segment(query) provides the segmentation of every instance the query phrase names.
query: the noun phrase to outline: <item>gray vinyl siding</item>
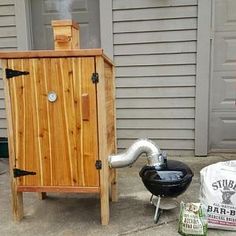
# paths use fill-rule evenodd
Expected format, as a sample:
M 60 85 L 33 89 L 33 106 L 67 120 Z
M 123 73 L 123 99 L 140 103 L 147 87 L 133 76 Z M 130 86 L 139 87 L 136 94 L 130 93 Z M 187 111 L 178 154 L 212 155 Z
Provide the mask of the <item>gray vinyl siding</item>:
M 194 128 L 195 110 L 195 88 L 196 66 L 197 24 L 197 0 L 168 0 L 170 1 L 150 0 L 146 1 L 140 0 L 113 0 L 113 41 L 114 60 L 116 67 L 116 86 L 117 120 L 118 148 L 121 149 L 127 148 L 136 138 L 148 137 L 155 141 L 162 149 L 167 150 L 169 154 L 182 155 L 193 154 L 194 150 L 195 126 Z
M 17 48 L 17 44 L 15 16 L 15 9 L 14 0 L 1 0 L 0 3 L 0 50 L 16 50 Z M 7 133 L 6 126 L 7 128 L 6 115 L 5 109 L 4 94 L 2 76 L 2 70 L 0 67 L 0 137 L 7 137 Z

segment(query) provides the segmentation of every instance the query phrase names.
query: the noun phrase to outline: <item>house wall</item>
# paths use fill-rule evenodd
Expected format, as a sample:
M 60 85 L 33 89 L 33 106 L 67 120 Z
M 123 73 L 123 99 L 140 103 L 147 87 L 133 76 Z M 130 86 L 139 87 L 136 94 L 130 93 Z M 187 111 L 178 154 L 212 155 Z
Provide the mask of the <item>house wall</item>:
M 127 147 L 136 139 L 142 137 L 147 137 L 152 139 L 158 143 L 162 149 L 168 150 L 168 153 L 183 154 L 192 154 L 194 150 L 194 143 L 195 93 L 197 22 L 197 0 L 165 1 L 119 0 L 113 0 L 112 18 L 113 26 L 113 40 L 114 44 L 112 49 L 116 66 L 116 82 L 118 145 L 119 150 Z M 0 2 L 3 6 L 0 15 L 5 15 L 4 11 L 11 15 L 9 21 L 15 28 L 14 35 L 5 41 L 2 47 L 9 49 L 16 49 L 23 43 L 23 39 L 17 48 L 14 1 L 9 0 L 5 0 Z M 6 125 L 3 95 L 3 91 L 1 88 L 2 93 L 1 100 L 1 131 L 0 136 L 6 136 Z M 5 28 L 8 24 L 5 20 L 3 25 Z M 12 41 L 11 48 L 6 46 Z M 17 36 L 20 32 L 18 29 Z
M 214 45 L 216 34 L 214 34 L 214 17 L 217 13 L 217 19 L 225 19 L 224 11 L 218 10 L 214 7 L 215 3 L 225 4 L 230 14 L 229 23 L 235 16 L 233 9 L 235 5 L 232 0 L 214 0 L 210 1 L 200 0 L 170 0 L 166 1 L 158 0 L 99 0 L 100 12 L 100 33 L 101 45 L 109 56 L 114 59 L 116 66 L 116 88 L 118 141 L 118 149 L 127 148 L 136 138 L 145 137 L 153 139 L 162 149 L 166 149 L 169 154 L 189 154 L 206 155 L 211 148 L 211 140 L 217 136 L 212 134 L 212 130 L 220 134 L 216 137 L 221 137 L 222 131 L 212 122 L 211 105 L 215 103 L 213 98 L 209 99 L 215 94 L 213 73 L 215 62 Z M 29 26 L 29 8 L 33 0 L 0 0 L 0 50 L 19 50 L 32 48 L 31 43 L 32 33 Z M 6 136 L 6 119 L 3 94 L 3 84 L 0 78 L 0 137 Z M 228 129 L 234 138 L 234 124 L 227 120 Z M 75 9 L 79 9 L 76 4 L 82 4 L 82 0 L 74 2 Z M 93 4 L 94 0 L 90 0 L 92 6 L 96 5 L 95 12 L 99 5 Z M 234 95 L 230 97 L 232 106 L 234 103 Z M 89 10 L 91 16 L 94 16 L 93 11 Z M 74 14 L 79 16 L 79 12 L 75 11 Z M 231 141 L 232 137 L 224 136 Z M 234 91 L 230 86 L 229 91 Z
M 162 149 L 167 150 L 169 154 L 193 154 L 195 146 L 195 103 L 197 32 L 197 26 L 198 4 L 197 0 L 185 0 L 177 1 L 173 0 L 165 1 L 119 0 L 113 0 L 113 18 L 114 60 L 116 67 L 116 82 L 118 145 L 119 150 L 126 148 L 136 139 L 142 137 L 147 137 L 153 139 Z
M 17 48 L 17 32 L 16 26 L 15 5 L 15 1 L 13 0 L 1 0 L 0 3 L 0 50 L 16 50 Z M 0 137 L 6 137 L 7 135 L 6 126 L 7 128 L 6 116 L 4 100 L 4 94 L 2 76 L 2 70 L 0 67 Z

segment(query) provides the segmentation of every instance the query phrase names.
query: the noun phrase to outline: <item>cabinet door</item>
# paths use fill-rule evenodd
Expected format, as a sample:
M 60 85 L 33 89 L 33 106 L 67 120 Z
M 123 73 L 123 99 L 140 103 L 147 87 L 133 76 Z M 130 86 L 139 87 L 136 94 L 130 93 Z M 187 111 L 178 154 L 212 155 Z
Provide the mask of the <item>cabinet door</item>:
M 99 185 L 99 179 L 98 172 L 95 167 L 95 162 L 98 158 L 97 129 L 96 98 L 96 90 L 94 85 L 91 80 L 91 76 L 94 71 L 94 57 L 84 59 L 78 58 L 18 59 L 8 60 L 8 68 L 23 71 L 28 71 L 29 75 L 14 77 L 8 80 L 12 114 L 13 140 L 15 152 L 15 167 L 23 170 L 36 172 L 36 175 L 30 175 L 19 178 L 18 184 L 24 186 L 73 186 L 90 187 Z

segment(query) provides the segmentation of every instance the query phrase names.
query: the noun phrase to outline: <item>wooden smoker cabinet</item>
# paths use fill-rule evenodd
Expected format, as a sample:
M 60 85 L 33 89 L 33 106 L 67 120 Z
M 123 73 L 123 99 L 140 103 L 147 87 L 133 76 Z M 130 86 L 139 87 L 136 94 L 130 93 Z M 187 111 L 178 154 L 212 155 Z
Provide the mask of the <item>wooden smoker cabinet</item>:
M 83 50 L 75 49 L 73 50 L 49 51 L 1 52 L 0 57 L 2 62 L 4 78 L 6 107 L 8 120 L 8 132 L 10 156 L 10 167 L 14 218 L 18 220 L 23 217 L 23 192 L 40 192 L 42 199 L 47 192 L 63 192 L 96 193 L 100 194 L 101 208 L 101 224 L 108 224 L 109 218 L 109 190 L 112 199 L 116 201 L 116 172 L 108 168 L 108 156 L 116 151 L 115 111 L 114 102 L 114 68 L 112 63 L 103 53 L 102 49 L 91 49 Z

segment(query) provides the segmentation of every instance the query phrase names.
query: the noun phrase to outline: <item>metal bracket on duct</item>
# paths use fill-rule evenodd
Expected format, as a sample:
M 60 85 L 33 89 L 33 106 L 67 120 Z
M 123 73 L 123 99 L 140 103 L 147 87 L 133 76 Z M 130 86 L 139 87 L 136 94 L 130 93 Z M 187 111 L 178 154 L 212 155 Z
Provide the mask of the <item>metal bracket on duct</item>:
M 130 166 L 135 162 L 136 162 L 139 157 L 143 154 L 147 154 L 148 165 L 151 166 L 160 167 L 166 164 L 166 156 L 162 153 L 161 152 L 159 147 L 152 141 L 148 139 L 139 139 L 135 142 L 123 153 L 115 155 L 109 155 L 108 160 L 110 168 L 120 168 Z

